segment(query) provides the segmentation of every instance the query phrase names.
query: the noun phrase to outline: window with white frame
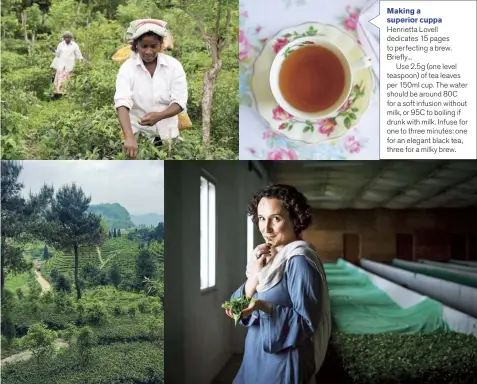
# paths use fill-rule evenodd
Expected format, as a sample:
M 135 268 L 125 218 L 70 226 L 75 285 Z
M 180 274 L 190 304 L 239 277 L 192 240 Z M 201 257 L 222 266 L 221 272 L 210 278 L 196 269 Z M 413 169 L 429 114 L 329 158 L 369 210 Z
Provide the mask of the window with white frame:
M 216 188 L 213 182 L 212 182 L 202 175 L 200 181 L 200 288 L 201 290 L 213 287 L 215 286 L 216 270 Z
M 247 216 L 247 261 L 249 261 L 252 255 L 252 252 L 254 248 L 254 232 L 255 230 L 253 221 L 251 216 Z

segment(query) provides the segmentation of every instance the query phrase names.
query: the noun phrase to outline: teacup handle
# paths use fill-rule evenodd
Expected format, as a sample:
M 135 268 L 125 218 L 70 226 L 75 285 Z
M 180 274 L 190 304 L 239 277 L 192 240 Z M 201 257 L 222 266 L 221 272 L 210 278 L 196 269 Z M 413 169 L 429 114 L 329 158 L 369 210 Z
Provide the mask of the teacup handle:
M 370 67 L 372 64 L 372 59 L 369 57 L 364 57 L 352 63 L 351 64 L 351 70 L 353 73 L 366 68 Z

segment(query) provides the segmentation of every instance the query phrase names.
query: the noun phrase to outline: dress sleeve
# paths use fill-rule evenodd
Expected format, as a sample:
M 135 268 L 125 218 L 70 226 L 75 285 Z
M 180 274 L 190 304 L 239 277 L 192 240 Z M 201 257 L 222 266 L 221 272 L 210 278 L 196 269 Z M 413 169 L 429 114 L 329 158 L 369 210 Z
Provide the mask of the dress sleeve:
M 241 318 L 238 323 L 243 326 L 246 327 L 259 324 L 259 318 L 258 314 L 255 310 L 250 317 L 245 318 Z M 244 283 L 234 292 L 230 298 L 231 299 L 238 298 L 245 295 L 245 283 Z M 256 298 L 257 298 L 257 293 L 256 293 L 251 297 Z
M 187 105 L 188 97 L 188 90 L 186 76 L 185 72 L 181 64 L 178 62 L 173 71 L 173 76 L 171 86 L 171 97 L 170 106 L 174 103 L 178 104 L 184 111 Z
M 313 336 L 316 331 L 322 315 L 321 300 L 321 292 L 323 288 L 323 283 L 319 273 L 305 256 L 296 256 L 289 260 L 286 274 L 288 290 L 292 302 L 294 307 L 288 307 L 272 304 L 270 316 L 260 310 L 261 325 L 261 333 L 264 351 L 268 353 L 277 353 L 287 348 L 298 346 L 305 340 Z
M 116 91 L 114 97 L 114 104 L 116 109 L 122 106 L 126 107 L 130 110 L 133 105 L 133 90 L 131 89 L 131 85 L 130 76 L 133 76 L 129 72 L 127 66 L 127 61 L 121 67 L 118 73 L 116 81 Z
M 60 43 L 59 43 L 56 49 L 55 54 L 57 58 L 60 58 L 61 54 L 61 48 L 62 44 Z
M 83 58 L 80 48 L 78 44 L 75 44 L 74 54 L 75 54 L 76 59 L 80 60 L 84 60 L 84 56 Z

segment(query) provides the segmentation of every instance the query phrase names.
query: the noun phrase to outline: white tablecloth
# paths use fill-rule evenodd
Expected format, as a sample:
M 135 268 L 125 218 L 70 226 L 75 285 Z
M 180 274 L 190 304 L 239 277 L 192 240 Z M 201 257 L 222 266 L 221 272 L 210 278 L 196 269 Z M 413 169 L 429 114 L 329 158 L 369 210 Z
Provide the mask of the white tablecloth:
M 254 106 L 253 96 L 250 85 L 251 81 L 251 69 L 266 40 L 272 37 L 283 29 L 307 22 L 316 22 L 340 26 L 358 38 L 356 28 L 360 11 L 369 5 L 369 0 L 353 0 L 349 1 L 339 0 L 240 0 L 240 46 L 239 50 L 240 70 L 240 159 L 281 160 L 348 160 L 379 159 L 379 83 L 375 81 L 375 87 L 369 108 L 356 127 L 352 128 L 347 134 L 335 140 L 312 145 L 291 141 L 273 132 L 259 116 Z

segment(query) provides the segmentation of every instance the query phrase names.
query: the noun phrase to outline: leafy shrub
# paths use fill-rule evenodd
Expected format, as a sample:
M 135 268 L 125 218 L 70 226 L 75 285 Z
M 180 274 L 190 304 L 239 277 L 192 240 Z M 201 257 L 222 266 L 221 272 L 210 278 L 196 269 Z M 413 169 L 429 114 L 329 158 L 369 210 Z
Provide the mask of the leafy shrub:
M 48 330 L 44 323 L 39 323 L 31 326 L 26 336 L 22 338 L 22 344 L 25 349 L 31 350 L 38 364 L 47 357 L 52 354 L 53 350 L 53 343 L 56 337 L 56 333 L 54 331 Z
M 85 318 L 86 322 L 92 325 L 97 325 L 105 323 L 108 319 L 108 315 L 107 310 L 104 304 L 98 301 L 96 301 L 87 304 L 85 312 Z
M 147 313 L 149 309 L 149 303 L 144 299 L 142 299 L 138 304 L 138 308 L 139 312 L 143 313 Z
M 119 316 L 123 314 L 123 310 L 120 305 L 116 305 L 113 310 L 113 314 L 116 316 Z
M 40 299 L 41 303 L 43 303 L 48 304 L 53 302 L 54 300 L 54 296 L 51 291 L 48 291 L 43 294 Z
M 328 354 L 318 380 L 330 377 L 341 383 L 375 384 L 388 383 L 440 383 L 444 384 L 474 383 L 477 376 L 477 340 L 474 336 L 448 332 L 419 335 L 397 334 L 354 335 L 337 333 L 333 335 Z
M 134 317 L 135 317 L 137 311 L 137 307 L 134 305 L 133 305 L 129 307 L 127 311 L 129 316 Z
M 72 300 L 71 297 L 67 294 L 63 292 L 59 292 L 55 294 L 54 298 L 54 302 L 56 307 L 56 311 L 60 313 L 65 313 L 74 310 L 74 305 Z
M 91 361 L 92 354 L 92 350 L 93 346 L 95 346 L 97 342 L 97 338 L 93 331 L 90 327 L 86 326 L 78 330 L 76 338 L 76 347 L 79 357 L 80 362 L 84 365 Z
M 95 328 L 95 332 L 98 338 L 98 343 L 102 345 L 110 344 L 118 342 L 153 341 L 158 339 L 163 339 L 163 323 L 160 317 L 153 318 L 150 316 L 137 316 L 136 318 L 126 317 L 122 317 L 109 324 L 105 324 Z M 152 333 L 150 325 L 151 317 L 155 322 L 156 326 L 161 328 L 161 332 Z
M 47 65 L 46 67 L 34 66 L 35 67 L 21 68 L 13 70 L 4 76 L 4 84 L 1 86 L 7 89 L 13 89 L 17 88 L 29 92 L 34 92 L 38 98 L 44 98 L 45 91 L 48 94 L 52 84 L 52 75 L 51 70 Z
M 1 358 L 3 359 L 9 356 L 19 353 L 23 350 L 23 348 L 21 344 L 21 339 L 16 338 L 10 339 L 2 335 L 1 338 Z
M 46 324 L 49 329 L 56 330 L 64 329 L 68 323 L 76 323 L 78 315 L 74 310 L 67 311 L 63 313 L 57 312 L 56 303 L 46 304 L 34 303 L 30 304 L 24 302 L 20 305 L 16 305 L 12 312 L 12 319 L 15 325 L 17 336 L 21 337 L 27 333 L 30 326 L 36 323 L 42 322 Z
M 17 288 L 16 293 L 17 297 L 20 299 L 22 299 L 24 296 L 24 294 L 21 288 Z
M 71 281 L 65 276 L 61 273 L 56 280 L 54 286 L 55 284 L 55 290 L 59 292 L 71 293 L 72 287 Z
M 91 66 L 79 66 L 75 69 L 75 73 L 68 85 L 68 92 L 69 96 L 78 106 L 89 110 L 100 109 L 104 106 L 108 106 L 113 110 L 113 102 L 115 90 L 115 86 L 118 69 L 117 65 L 111 61 L 105 61 Z
M 3 366 L 1 374 L 2 384 L 15 384 L 19 383 L 26 384 L 51 383 L 60 384 L 107 384 L 111 383 L 122 384 L 164 384 L 164 354 L 162 345 L 149 342 L 138 342 L 134 343 L 120 343 L 104 346 L 98 346 L 91 348 L 91 354 L 95 357 L 85 365 L 78 365 L 77 354 L 72 350 L 66 350 L 58 357 L 50 356 L 46 358 L 40 366 L 31 367 L 31 362 L 25 361 Z

